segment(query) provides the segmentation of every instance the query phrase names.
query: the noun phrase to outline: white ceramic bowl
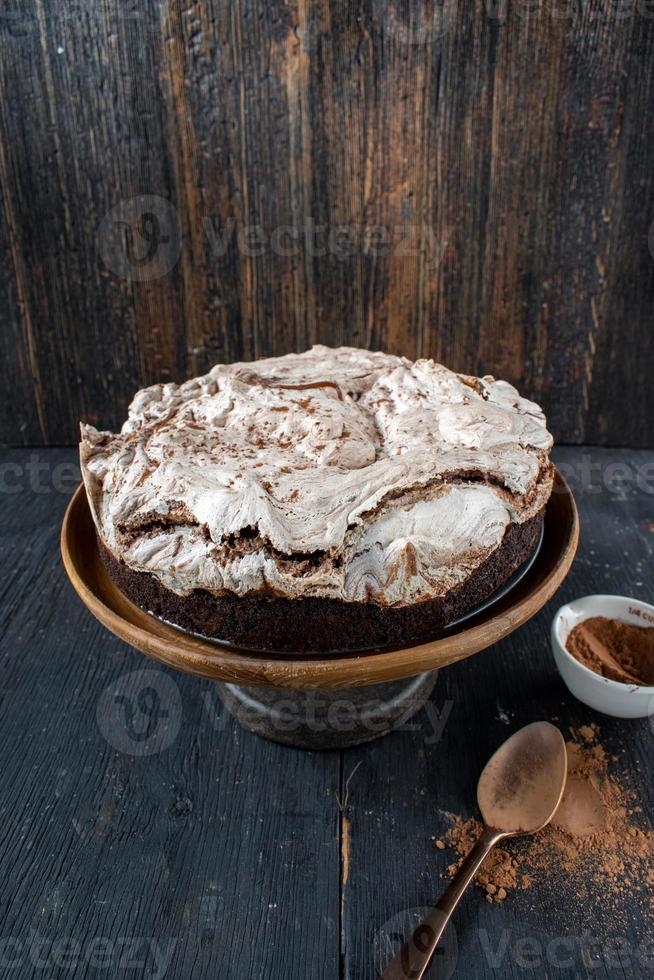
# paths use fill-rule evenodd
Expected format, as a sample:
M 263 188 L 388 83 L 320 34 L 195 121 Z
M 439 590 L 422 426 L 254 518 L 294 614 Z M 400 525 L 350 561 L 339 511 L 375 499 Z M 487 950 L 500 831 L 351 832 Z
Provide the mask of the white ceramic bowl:
M 551 641 L 555 662 L 566 685 L 573 695 L 588 706 L 611 716 L 623 718 L 638 718 L 651 717 L 654 724 L 654 686 L 633 686 L 602 677 L 582 664 L 568 652 L 565 646 L 569 634 L 573 627 L 582 621 L 594 616 L 601 616 L 618 619 L 628 624 L 644 627 L 654 627 L 654 606 L 635 599 L 612 595 L 593 595 L 578 599 L 562 607 L 554 617 L 551 630 Z

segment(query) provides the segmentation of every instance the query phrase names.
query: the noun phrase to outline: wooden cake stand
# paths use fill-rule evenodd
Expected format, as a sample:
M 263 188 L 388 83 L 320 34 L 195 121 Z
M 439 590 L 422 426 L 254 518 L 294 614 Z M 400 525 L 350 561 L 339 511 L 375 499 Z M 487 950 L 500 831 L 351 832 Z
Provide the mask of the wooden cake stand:
M 370 741 L 400 726 L 424 705 L 434 686 L 438 669 L 488 648 L 527 622 L 554 594 L 571 568 L 578 542 L 579 526 L 575 502 L 564 478 L 557 472 L 552 496 L 547 506 L 542 543 L 538 555 L 526 575 L 493 605 L 427 643 L 405 648 L 352 654 L 278 655 L 250 652 L 189 634 L 161 621 L 132 604 L 111 582 L 99 554 L 94 526 L 83 485 L 78 488 L 67 509 L 61 532 L 61 548 L 65 569 L 75 590 L 93 615 L 114 634 L 143 653 L 177 669 L 221 682 L 220 695 L 226 707 L 245 727 L 273 740 L 305 748 L 338 748 Z

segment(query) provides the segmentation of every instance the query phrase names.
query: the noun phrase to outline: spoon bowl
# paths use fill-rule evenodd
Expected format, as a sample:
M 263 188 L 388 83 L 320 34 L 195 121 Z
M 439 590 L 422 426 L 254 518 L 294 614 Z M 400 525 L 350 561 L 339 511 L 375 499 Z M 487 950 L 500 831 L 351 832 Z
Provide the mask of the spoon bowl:
M 488 762 L 480 776 L 477 792 L 478 805 L 486 826 L 508 835 L 532 834 L 543 828 L 552 818 L 560 802 L 564 790 L 567 770 L 567 759 L 565 743 L 561 732 L 548 722 L 536 722 L 521 729 L 500 746 Z
M 564 793 L 567 774 L 567 753 L 563 737 L 557 728 L 547 722 L 537 722 L 524 727 L 503 743 L 486 764 L 478 782 L 477 799 L 484 822 L 483 832 L 434 908 L 385 969 L 379 980 L 419 980 L 423 978 L 454 909 L 490 851 L 500 841 L 507 837 L 536 833 L 551 821 Z

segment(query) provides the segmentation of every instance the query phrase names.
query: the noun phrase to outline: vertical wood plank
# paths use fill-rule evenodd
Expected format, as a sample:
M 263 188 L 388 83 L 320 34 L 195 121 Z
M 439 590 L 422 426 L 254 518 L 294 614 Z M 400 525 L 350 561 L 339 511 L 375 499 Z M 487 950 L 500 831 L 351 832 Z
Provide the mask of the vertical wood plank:
M 0 269 L 3 441 L 29 444 L 74 442 L 79 418 L 116 428 L 134 391 L 143 384 L 188 377 L 222 361 L 283 353 L 316 342 L 361 345 L 440 360 L 457 370 L 502 375 L 545 406 L 557 439 L 644 446 L 651 442 L 654 245 L 649 241 L 654 145 L 649 138 L 654 101 L 654 22 L 645 2 L 628 9 L 605 0 L 571 7 L 503 0 L 358 0 L 236 1 L 152 0 L 136 3 L 29 0 L 0 14 Z M 160 245 L 158 264 L 121 264 L 129 238 L 135 254 Z M 110 249 L 106 228 L 125 226 Z

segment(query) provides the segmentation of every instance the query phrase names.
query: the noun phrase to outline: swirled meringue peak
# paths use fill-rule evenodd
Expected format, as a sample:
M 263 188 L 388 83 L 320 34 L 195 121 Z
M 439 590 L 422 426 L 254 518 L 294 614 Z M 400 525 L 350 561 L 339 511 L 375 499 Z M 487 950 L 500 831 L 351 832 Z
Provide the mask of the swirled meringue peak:
M 80 449 L 83 477 L 99 536 L 111 553 L 133 570 L 152 573 L 165 587 L 182 596 L 196 589 L 244 595 L 259 592 L 295 598 L 311 596 L 398 606 L 437 597 L 462 584 L 501 543 L 509 525 L 527 521 L 543 508 L 552 488 L 551 439 L 542 410 L 505 382 L 461 376 L 430 360 L 417 361 L 358 349 L 317 346 L 302 354 L 214 367 L 208 374 L 185 383 L 156 385 L 137 392 L 120 433 L 101 432 L 83 423 Z

